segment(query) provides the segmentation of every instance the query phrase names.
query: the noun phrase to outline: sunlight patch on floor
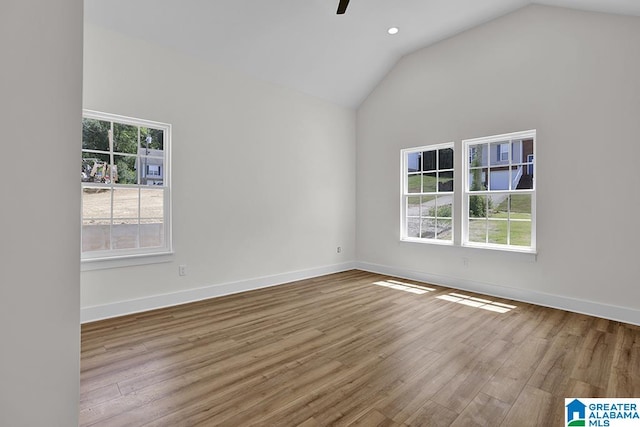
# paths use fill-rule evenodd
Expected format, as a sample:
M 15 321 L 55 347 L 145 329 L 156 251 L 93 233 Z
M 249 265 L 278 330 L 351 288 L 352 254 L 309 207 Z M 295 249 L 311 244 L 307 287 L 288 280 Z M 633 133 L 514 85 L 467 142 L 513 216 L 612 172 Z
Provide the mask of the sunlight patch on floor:
M 469 306 L 499 313 L 506 313 L 516 308 L 516 306 L 493 301 L 485 299 L 457 293 L 449 293 L 449 294 L 436 297 L 436 298 Z
M 435 289 L 413 284 L 401 282 L 396 280 L 387 280 L 383 281 L 374 282 L 373 284 L 407 292 L 420 295 L 429 292 L 435 291 Z

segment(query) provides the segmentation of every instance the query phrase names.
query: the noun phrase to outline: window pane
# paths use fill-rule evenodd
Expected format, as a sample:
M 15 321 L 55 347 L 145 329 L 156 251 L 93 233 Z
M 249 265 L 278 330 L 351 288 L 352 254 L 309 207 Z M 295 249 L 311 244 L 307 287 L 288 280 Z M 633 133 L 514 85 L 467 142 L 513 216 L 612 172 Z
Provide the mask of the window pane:
M 469 159 L 470 167 L 487 167 L 487 155 L 486 157 L 487 144 L 476 144 L 474 145 L 469 145 Z
M 406 190 L 410 193 L 420 193 L 421 191 L 421 182 L 422 178 L 420 174 L 409 174 L 407 180 L 408 189 Z
M 435 217 L 436 201 L 436 196 L 422 196 L 421 201 L 421 215 L 424 217 Z
M 110 250 L 110 220 L 84 220 L 82 227 L 82 251 Z
M 111 213 L 111 202 L 112 190 L 101 188 L 84 188 L 82 194 L 82 202 L 83 220 L 106 220 L 108 225 L 110 223 Z
M 83 152 L 82 157 L 81 182 L 105 182 L 105 177 L 107 174 L 107 166 L 109 162 L 109 155 Z
M 529 155 L 527 158 L 527 164 L 526 169 L 524 173 L 533 177 L 534 173 L 534 157 L 533 155 Z
M 442 219 L 437 219 L 438 234 L 437 238 L 440 240 L 452 240 L 452 220 Z
M 115 172 L 117 173 L 117 179 L 115 182 L 119 184 L 138 184 L 137 161 L 136 157 L 132 156 L 127 156 L 115 155 L 114 158 L 116 168 Z
M 439 150 L 439 170 L 446 169 L 453 169 L 454 156 L 453 155 L 453 148 L 443 149 Z
M 432 151 L 427 151 L 422 153 L 423 163 L 423 171 L 431 171 L 436 170 L 436 150 L 430 150 Z
M 523 190 L 526 189 L 533 189 L 533 169 L 529 170 L 529 165 L 521 165 L 519 166 L 514 166 L 512 171 L 513 181 L 513 189 Z
M 507 244 L 507 234 L 508 220 L 490 220 L 487 222 L 488 230 L 488 243 L 501 244 Z
M 508 141 L 503 141 L 499 142 L 494 142 L 490 144 L 490 165 L 508 164 L 509 158 L 510 145 Z
M 487 217 L 494 217 L 507 218 L 508 202 L 508 195 L 503 193 L 498 194 L 492 194 L 487 196 L 487 201 L 488 213 Z
M 141 188 L 140 193 L 140 246 L 146 248 L 164 245 L 164 198 L 165 190 L 161 188 Z
M 533 139 L 526 139 L 522 141 L 521 155 L 520 158 L 521 158 L 520 162 L 522 162 L 522 163 L 531 161 L 533 156 L 533 147 L 534 149 Z
M 434 219 L 422 219 L 421 224 L 421 237 L 424 238 L 431 239 L 435 238 L 436 226 L 436 220 Z
M 483 195 L 470 195 L 469 198 L 469 205 L 468 203 L 469 211 L 469 218 L 485 218 L 487 215 L 487 196 Z
M 406 215 L 409 216 L 419 217 L 420 215 L 420 196 L 409 196 L 411 197 L 407 197 L 407 206 Z
M 407 154 L 407 172 L 417 172 L 421 170 L 421 164 L 420 166 L 421 158 L 421 153 L 417 153 L 413 152 Z
M 438 192 L 453 192 L 453 171 L 449 171 L 447 172 L 440 172 L 438 175 Z
M 82 232 L 82 251 L 110 250 L 110 227 L 111 221 L 110 217 L 111 211 L 111 190 L 102 188 L 84 188 L 82 194 L 82 209 L 83 213 Z
M 407 221 L 407 236 L 410 237 L 419 237 L 420 235 L 420 219 L 418 218 L 408 218 Z
M 519 221 L 515 220 L 510 222 L 510 244 L 518 246 L 531 246 L 531 221 Z
M 140 160 L 142 166 L 140 170 L 141 176 L 142 185 L 163 185 L 164 163 L 163 158 L 153 157 L 141 157 Z M 162 152 L 158 150 L 149 150 L 150 155 L 157 155 L 162 156 Z
M 510 217 L 517 219 L 531 219 L 531 194 L 517 194 L 510 196 Z
M 139 190 L 136 188 L 129 189 L 117 188 L 113 190 L 113 217 L 115 223 L 121 223 L 120 219 L 124 219 L 133 220 L 133 223 L 137 223 L 139 210 Z M 129 220 L 127 223 L 131 223 Z
M 511 144 L 511 162 L 514 164 L 518 164 L 526 162 L 526 157 L 524 157 L 523 150 L 523 144 L 521 140 L 514 140 Z
M 143 220 L 140 225 L 140 247 L 159 247 L 164 246 L 164 226 L 163 221 L 160 217 L 154 220 L 151 219 Z
M 164 150 L 164 135 L 163 131 L 158 129 L 140 127 L 140 144 L 142 148 L 156 150 Z
M 132 154 L 136 154 L 138 150 L 138 127 L 119 123 L 114 123 L 114 151 L 119 152 Z
M 470 170 L 469 177 L 469 191 L 483 191 L 487 189 L 486 176 L 486 169 L 475 168 Z
M 469 242 L 484 243 L 486 242 L 487 222 L 485 219 L 469 219 Z
M 452 218 L 452 196 L 445 196 L 441 197 L 438 197 L 437 201 L 437 205 L 436 216 L 439 218 Z
M 509 184 L 510 178 L 509 169 L 495 169 L 491 168 L 489 175 L 489 182 L 490 190 L 509 190 Z
M 153 189 L 141 188 L 140 214 L 141 218 L 145 219 L 154 218 L 164 218 L 164 189 Z
M 489 199 L 489 212 L 488 217 L 493 218 L 505 218 L 505 219 L 509 217 L 509 196 L 502 194 L 497 195 L 491 195 Z
M 436 173 L 434 172 L 432 173 L 426 173 L 422 175 L 423 177 L 423 189 L 422 191 L 426 193 L 429 192 L 436 192 Z
M 109 142 L 109 131 L 111 128 L 111 122 L 94 119 L 84 118 L 82 122 L 82 148 L 85 149 L 105 151 L 110 151 Z
M 112 226 L 112 243 L 113 249 L 131 249 L 138 248 L 138 225 L 137 220 L 115 220 Z

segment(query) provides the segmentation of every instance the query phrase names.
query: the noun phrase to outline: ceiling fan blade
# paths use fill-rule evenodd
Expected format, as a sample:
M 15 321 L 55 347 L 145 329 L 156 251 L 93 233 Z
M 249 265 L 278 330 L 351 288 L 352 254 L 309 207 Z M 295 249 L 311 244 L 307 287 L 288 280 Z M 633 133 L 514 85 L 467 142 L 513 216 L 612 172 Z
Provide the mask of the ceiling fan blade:
M 349 0 L 340 0 L 337 11 L 337 14 L 344 14 L 346 10 L 349 3 Z

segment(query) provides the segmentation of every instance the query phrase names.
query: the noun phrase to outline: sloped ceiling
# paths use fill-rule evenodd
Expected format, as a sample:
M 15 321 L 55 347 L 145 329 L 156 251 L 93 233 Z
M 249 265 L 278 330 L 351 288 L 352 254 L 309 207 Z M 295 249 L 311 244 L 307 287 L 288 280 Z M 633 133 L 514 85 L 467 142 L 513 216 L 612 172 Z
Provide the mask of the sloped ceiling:
M 255 78 L 294 89 L 348 107 L 357 108 L 379 82 L 401 57 L 406 54 L 533 3 L 612 13 L 640 16 L 640 0 L 480 0 L 352 0 L 345 15 L 336 15 L 337 0 L 85 0 L 85 18 L 87 22 L 188 53 L 208 62 L 228 68 Z M 400 28 L 397 35 L 388 35 L 387 29 L 394 26 Z

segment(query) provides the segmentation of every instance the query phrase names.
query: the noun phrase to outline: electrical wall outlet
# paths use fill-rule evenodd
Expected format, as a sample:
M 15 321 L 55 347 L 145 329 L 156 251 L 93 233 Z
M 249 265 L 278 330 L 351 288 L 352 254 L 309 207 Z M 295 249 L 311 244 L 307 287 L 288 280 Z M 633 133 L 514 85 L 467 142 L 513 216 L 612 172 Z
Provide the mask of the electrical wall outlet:
M 187 272 L 187 266 L 185 265 L 179 265 L 178 270 L 179 277 L 180 276 L 186 276 Z
M 341 246 L 338 246 L 337 249 L 337 253 L 341 253 L 342 251 L 342 250 Z

